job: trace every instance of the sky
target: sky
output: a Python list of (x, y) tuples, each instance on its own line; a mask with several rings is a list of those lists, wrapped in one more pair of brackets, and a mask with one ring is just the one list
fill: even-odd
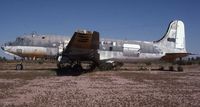
[[(10, 41), (14, 41), (18, 36), (29, 33), (36, 32), (40, 34), (52, 34), (61, 35), (72, 36), (73, 33), (79, 29), (85, 29), (100, 32), (100, 37), (105, 38), (121, 39), (132, 40), (139, 40), (152, 41), (160, 39), (166, 32), (168, 26), (171, 21), (176, 20), (181, 20), (185, 23), (186, 39), (186, 43), (187, 51), (193, 53), (200, 53), (199, 45), (200, 35), (200, 0), (0, 0), (0, 45), (2, 45), (6, 42)], [(6, 56), (1, 49), (0, 51), (0, 56)]]

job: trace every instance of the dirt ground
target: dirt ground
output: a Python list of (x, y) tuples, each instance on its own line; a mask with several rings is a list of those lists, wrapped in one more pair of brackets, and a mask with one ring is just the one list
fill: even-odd
[[(200, 68), (198, 65), (184, 66), (184, 72), (180, 72), (160, 71), (156, 70), (150, 71), (127, 70), (109, 71), (98, 71), (87, 73), (77, 76), (56, 76), (56, 65), (52, 63), (44, 64), (25, 64), (25, 70), (19, 71), (14, 70), (16, 65), (13, 63), (0, 63), (0, 107), (22, 107), (26, 106), (31, 107), (42, 107), (46, 106), (51, 107), (68, 107), (72, 106), (85, 107), (85, 106), (90, 107), (98, 106), (119, 107), (140, 106), (179, 107), (183, 107), (200, 106)], [(134, 65), (128, 65), (127, 68), (134, 67)]]

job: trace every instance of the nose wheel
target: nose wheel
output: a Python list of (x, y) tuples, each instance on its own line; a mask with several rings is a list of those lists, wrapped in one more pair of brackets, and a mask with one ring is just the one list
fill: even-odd
[(16, 70), (23, 70), (23, 65), (21, 64), (17, 64), (16, 66)]

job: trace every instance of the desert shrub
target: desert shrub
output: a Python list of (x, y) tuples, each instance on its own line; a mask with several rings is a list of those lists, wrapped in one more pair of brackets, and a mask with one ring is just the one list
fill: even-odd
[(153, 65), (151, 64), (153, 63), (149, 62), (144, 63), (148, 66)]
[(45, 62), (42, 60), (38, 60), (38, 64), (43, 64)]
[(192, 61), (187, 61), (187, 65), (192, 65), (193, 64)]

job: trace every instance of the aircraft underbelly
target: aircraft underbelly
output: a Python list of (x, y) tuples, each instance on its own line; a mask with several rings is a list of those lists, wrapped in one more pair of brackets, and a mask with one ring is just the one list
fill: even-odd
[(10, 48), (8, 51), (8, 52), (21, 57), (37, 57), (52, 56), (56, 56), (58, 52), (58, 49), (57, 48), (43, 47), (27, 46), (13, 46), (8, 48)]
[(23, 55), (28, 56), (42, 57), (43, 56), (55, 56), (57, 53), (57, 49), (56, 48), (52, 48), (40, 47), (34, 47), (30, 48), (29, 46), (29, 49), (24, 49)]
[(137, 55), (124, 55), (124, 54), (123, 52), (109, 51), (99, 51), (100, 56), (100, 60), (112, 60), (126, 62), (133, 62), (148, 61), (158, 60), (164, 55), (149, 53), (141, 53)]

